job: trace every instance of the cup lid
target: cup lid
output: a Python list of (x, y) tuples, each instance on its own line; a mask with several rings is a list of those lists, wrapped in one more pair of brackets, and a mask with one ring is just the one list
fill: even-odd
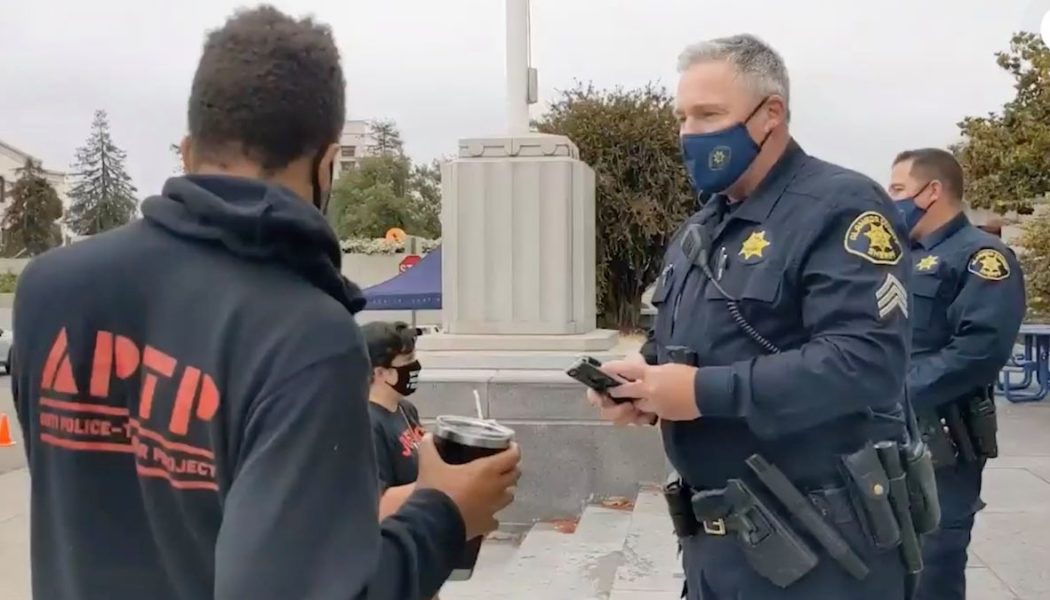
[(475, 447), (503, 449), (509, 447), (510, 443), (514, 438), (514, 431), (493, 421), (469, 417), (445, 415), (437, 417), (436, 422), (435, 435), (465, 445)]

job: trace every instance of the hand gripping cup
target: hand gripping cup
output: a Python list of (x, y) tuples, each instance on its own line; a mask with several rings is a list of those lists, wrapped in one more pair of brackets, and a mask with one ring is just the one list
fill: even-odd
[[(447, 464), (465, 464), (477, 459), (496, 454), (508, 448), (513, 440), (515, 431), (494, 422), (471, 417), (439, 416), (436, 420), (434, 440), (437, 451)], [(468, 541), (466, 551), (459, 557), (454, 560), (452, 573), (448, 580), (457, 581), (471, 579), (483, 537), (479, 536)]]

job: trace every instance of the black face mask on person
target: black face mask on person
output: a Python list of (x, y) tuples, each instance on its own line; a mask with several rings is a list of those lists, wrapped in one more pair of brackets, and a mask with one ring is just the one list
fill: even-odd
[(326, 146), (319, 151), (312, 162), (311, 175), (312, 199), (312, 203), (323, 215), (327, 216), (327, 210), (334, 180), (334, 162), (329, 164), (328, 173), (328, 185), (326, 189), (322, 189), (319, 174), (321, 164), (329, 148)]
[(408, 396), (412, 394), (416, 391), (418, 379), (418, 375), (421, 370), (421, 363), (417, 360), (407, 364), (389, 368), (397, 373), (397, 378), (394, 383), (386, 382), (392, 389), (402, 396)]

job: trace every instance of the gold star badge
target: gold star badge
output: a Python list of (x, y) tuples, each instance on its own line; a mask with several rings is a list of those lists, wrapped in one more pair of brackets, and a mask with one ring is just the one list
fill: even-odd
[(870, 227), (868, 231), (864, 234), (869, 240), (869, 247), (872, 251), (885, 252), (892, 249), (891, 240), (892, 242), (892, 236), (883, 224), (875, 224)]
[(922, 271), (929, 271), (938, 264), (939, 260), (937, 256), (932, 255), (928, 255), (919, 260), (916, 266), (917, 270)]
[(753, 231), (748, 238), (744, 241), (738, 254), (743, 257), (745, 261), (752, 258), (762, 258), (763, 253), (765, 248), (772, 244), (765, 239), (766, 231)]

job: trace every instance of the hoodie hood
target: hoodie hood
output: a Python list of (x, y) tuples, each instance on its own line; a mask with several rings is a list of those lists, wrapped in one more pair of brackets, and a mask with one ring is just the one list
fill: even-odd
[(351, 313), (359, 312), (366, 304), (360, 288), (341, 275), (341, 251), (336, 236), (322, 214), (314, 207), (286, 188), (251, 179), (225, 176), (193, 175), (168, 179), (160, 195), (147, 198), (140, 207), (145, 220), (181, 238), (220, 245), (235, 255), (252, 260), (281, 262), (344, 305)]

